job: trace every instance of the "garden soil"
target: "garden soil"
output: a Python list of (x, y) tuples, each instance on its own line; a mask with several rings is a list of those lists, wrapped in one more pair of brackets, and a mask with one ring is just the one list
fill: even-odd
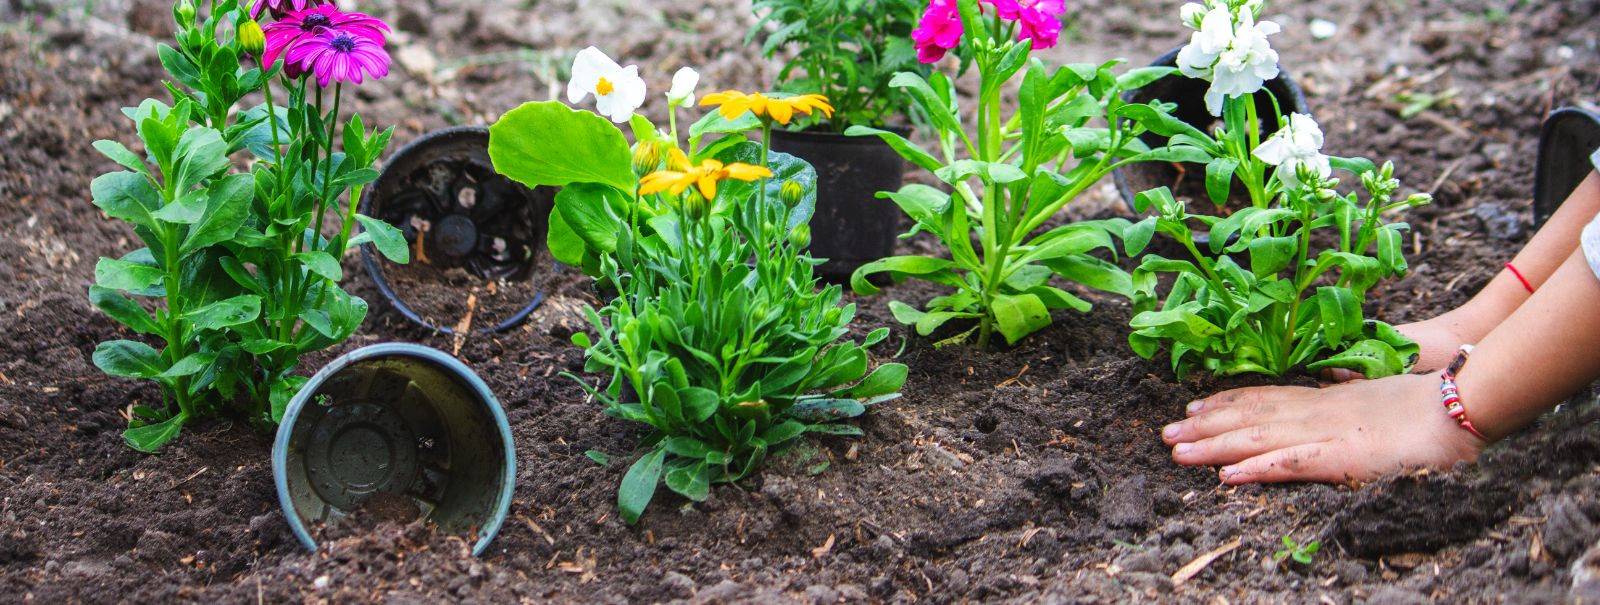
[[(85, 299), (95, 260), (131, 249), (137, 239), (90, 205), (88, 182), (114, 166), (90, 149), (93, 139), (133, 140), (119, 108), (162, 93), (153, 43), (170, 35), (162, 2), (0, 0), (0, 381), (0, 601), (29, 603), (304, 602), (1183, 602), (1557, 602), (1594, 594), (1600, 553), (1584, 554), (1600, 537), (1600, 414), (1587, 393), (1485, 453), (1478, 466), (1391, 476), (1368, 485), (1219, 486), (1213, 470), (1175, 466), (1156, 434), (1192, 399), (1254, 381), (1177, 380), (1164, 362), (1141, 360), (1126, 347), (1128, 304), (1100, 295), (1091, 315), (1059, 314), (1054, 325), (1010, 349), (939, 348), (895, 325), (884, 306), (891, 298), (921, 303), (939, 292), (909, 283), (860, 299), (855, 335), (888, 325), (895, 333), (874, 355), (912, 367), (903, 398), (880, 405), (859, 421), (864, 438), (815, 438), (779, 457), (761, 474), (691, 504), (663, 490), (637, 526), (625, 526), (615, 512), (615, 489), (638, 443), (640, 428), (605, 416), (563, 372), (581, 372), (582, 354), (567, 339), (583, 327), (580, 306), (596, 302), (582, 278), (550, 276), (547, 303), (515, 332), (450, 338), (412, 326), (382, 302), (354, 256), (345, 260), (352, 291), (373, 303), (366, 325), (349, 344), (304, 360), (308, 373), (342, 351), (379, 341), (412, 340), (455, 352), (481, 374), (507, 410), (517, 448), (517, 487), (507, 523), (484, 557), (473, 558), (467, 541), (373, 514), (361, 528), (331, 532), (320, 552), (305, 552), (292, 538), (274, 497), (267, 430), (242, 421), (197, 423), (158, 456), (135, 454), (119, 440), (129, 406), (159, 399), (150, 384), (104, 377), (88, 360), (98, 341), (129, 336)], [(1283, 60), (1305, 87), (1334, 154), (1395, 158), (1409, 191), (1434, 191), (1438, 203), (1412, 212), (1412, 274), (1373, 293), (1368, 311), (1394, 324), (1429, 317), (1468, 299), (1532, 233), (1530, 201), (1538, 125), (1552, 107), (1591, 102), (1600, 88), (1600, 2), (1332, 0), (1274, 5)], [(658, 3), (488, 0), (404, 0), (368, 4), (395, 25), (396, 72), (351, 101), (371, 123), (398, 124), (397, 144), (445, 124), (483, 124), (522, 101), (559, 92), (558, 65), (591, 41), (639, 66), (657, 92), (680, 63), (702, 67), (702, 90), (760, 87), (775, 71), (740, 44), (751, 18), (742, 2)], [(1049, 61), (1123, 56), (1142, 63), (1183, 42), (1175, 1), (1069, 4), (1078, 17)], [(1104, 217), (1123, 212), (1108, 179), (1071, 216)], [(1274, 560), (1284, 537), (1323, 545), (1308, 566)], [(1446, 100), (1402, 118), (1406, 95), (1438, 95)], [(1313, 40), (1306, 24), (1318, 16), (1339, 26), (1332, 39)], [(415, 296), (460, 299), (464, 291), (420, 285)], [(591, 449), (611, 455), (605, 466), (584, 455)]]

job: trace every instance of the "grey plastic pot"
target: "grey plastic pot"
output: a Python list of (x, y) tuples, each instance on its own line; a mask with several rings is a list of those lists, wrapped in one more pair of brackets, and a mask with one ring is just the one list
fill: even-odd
[(506, 416), (486, 384), (462, 362), (441, 351), (411, 343), (382, 343), (349, 352), (319, 370), (289, 403), (273, 443), (272, 464), (279, 502), (295, 536), (308, 551), (318, 548), (311, 529), (320, 524), (336, 524), (380, 493), (401, 496), (408, 512), (430, 520), (443, 532), (478, 537), (472, 553), (481, 555), (498, 532), (510, 508), (515, 476), (514, 448)]
[[(1220, 120), (1211, 116), (1205, 105), (1204, 97), (1211, 83), (1174, 73), (1124, 95), (1126, 101), (1132, 103), (1146, 103), (1156, 100), (1177, 104), (1172, 115), (1208, 134)], [(1187, 165), (1181, 173), (1177, 164), (1157, 162), (1141, 162), (1116, 169), (1113, 174), (1116, 185), (1131, 212), (1137, 193), (1164, 186), (1172, 186), (1181, 179), (1194, 179), (1203, 192), (1205, 166)], [(1274, 115), (1274, 104), (1285, 113), (1310, 113), (1304, 93), (1286, 69), (1281, 69), (1279, 76), (1265, 83), (1264, 94), (1255, 95), (1258, 115)], [(1151, 67), (1174, 67), (1180, 46), (1152, 62)], [(1147, 132), (1140, 138), (1152, 148), (1166, 145), (1166, 138)], [(1277, 123), (1262, 123), (1263, 139), (1277, 130)]]
[[(818, 192), (815, 212), (809, 223), (812, 237), (809, 252), (815, 258), (827, 259), (816, 271), (830, 281), (844, 282), (861, 265), (892, 255), (899, 234), (898, 223), (901, 212), (895, 203), (875, 197), (879, 191), (898, 191), (903, 183), (904, 161), (895, 150), (876, 136), (854, 137), (823, 131), (800, 131), (775, 130), (772, 134), (772, 149), (794, 155), (812, 164), (818, 175)], [(890, 131), (910, 135), (909, 129), (890, 127)]]

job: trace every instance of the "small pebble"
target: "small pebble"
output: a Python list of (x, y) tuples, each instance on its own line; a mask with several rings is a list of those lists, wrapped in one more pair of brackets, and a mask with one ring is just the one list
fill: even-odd
[(1337, 34), (1339, 29), (1338, 24), (1325, 19), (1317, 18), (1310, 21), (1308, 29), (1313, 38), (1320, 40), (1325, 40), (1331, 38)]

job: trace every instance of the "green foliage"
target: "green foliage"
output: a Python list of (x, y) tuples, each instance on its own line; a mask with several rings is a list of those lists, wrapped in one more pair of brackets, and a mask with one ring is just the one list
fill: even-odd
[[(1403, 373), (1417, 359), (1418, 346), (1385, 323), (1364, 319), (1361, 307), (1366, 292), (1381, 279), (1403, 275), (1407, 268), (1403, 253), (1405, 223), (1385, 223), (1383, 212), (1427, 202), (1425, 195), (1395, 202), (1391, 197), (1400, 184), (1392, 178), (1392, 163), (1372, 170), (1370, 162), (1339, 161), (1340, 165), (1359, 169), (1367, 200), (1334, 191), (1338, 181), (1305, 174), (1310, 182), (1298, 188), (1281, 188), (1275, 207), (1244, 207), (1225, 218), (1189, 214), (1165, 187), (1139, 195), (1139, 208), (1153, 207), (1158, 214), (1128, 228), (1128, 254), (1138, 254), (1153, 232), (1163, 233), (1184, 246), (1191, 253), (1189, 261), (1146, 255), (1132, 277), (1140, 292), (1135, 305), (1147, 309), (1133, 317), (1130, 344), (1139, 355), (1150, 359), (1163, 343), (1168, 344), (1174, 369), (1181, 374), (1198, 367), (1223, 376), (1254, 372), (1278, 377), (1294, 368), (1347, 368), (1375, 378)], [(1156, 299), (1156, 274), (1174, 274), (1176, 279), (1159, 308), (1149, 309)], [(1209, 242), (1202, 248), (1191, 225), (1209, 228)], [(1275, 176), (1267, 191), (1280, 190)], [(1323, 241), (1332, 241), (1332, 247), (1316, 248)]]
[(907, 98), (892, 91), (891, 78), (903, 71), (926, 76), (929, 68), (919, 63), (910, 36), (925, 2), (914, 0), (754, 0), (753, 11), (762, 16), (747, 34), (746, 43), (760, 37), (762, 54), (770, 59), (786, 48), (794, 51), (777, 75), (780, 91), (822, 93), (837, 109), (831, 121), (818, 116), (796, 121), (796, 128), (809, 127), (823, 120), (829, 129), (839, 132), (852, 125), (883, 127), (888, 120), (908, 120), (911, 116)]
[[(528, 186), (563, 184), (552, 215), (549, 247), (565, 262), (583, 267), (612, 298), (603, 309), (585, 308), (593, 333), (576, 333), (572, 342), (586, 349), (586, 371), (604, 376), (594, 385), (572, 376), (615, 417), (648, 425), (643, 452), (628, 469), (619, 488), (618, 507), (625, 522), (636, 523), (661, 484), (692, 501), (705, 500), (712, 485), (737, 481), (755, 472), (770, 453), (795, 443), (805, 432), (859, 436), (860, 429), (832, 421), (858, 416), (873, 404), (895, 398), (907, 375), (904, 364), (883, 364), (870, 372), (867, 348), (886, 339), (887, 330), (875, 331), (860, 344), (844, 339), (856, 307), (842, 304), (839, 286), (821, 287), (812, 272), (816, 262), (802, 252), (815, 199), (816, 172), (806, 162), (746, 140), (742, 132), (768, 123), (707, 117), (691, 127), (689, 152), (677, 152), (678, 133), (660, 134), (644, 117), (634, 117), (636, 148), (631, 155), (620, 131), (603, 118), (550, 103), (528, 103), (508, 113), (491, 128), (491, 155), (499, 172)], [(774, 177), (751, 182), (722, 177), (709, 201), (692, 186), (680, 196), (667, 192), (645, 195), (633, 184), (662, 165), (661, 156), (674, 171), (743, 164), (768, 167)], [(701, 147), (703, 136), (732, 133)], [(582, 170), (593, 176), (587, 181), (567, 177)], [(535, 138), (530, 132), (548, 132), (552, 138)]]
[[(265, 92), (280, 68), (262, 69), (249, 60), (241, 67), (239, 43), (226, 35), (247, 17), (235, 0), (216, 2), (209, 17), (197, 23), (188, 13), (178, 14), (177, 47), (160, 45), (158, 55), (171, 79), (172, 106), (152, 99), (125, 110), (146, 152), (142, 157), (116, 141), (95, 141), (95, 148), (127, 170), (101, 175), (90, 184), (95, 204), (110, 217), (129, 223), (145, 247), (98, 263), (88, 298), (103, 313), (135, 332), (163, 341), (163, 349), (124, 339), (102, 343), (94, 353), (95, 364), (110, 375), (157, 381), (165, 397), (161, 407), (137, 406), (124, 440), (137, 451), (153, 452), (178, 435), (188, 420), (218, 413), (224, 403), (239, 399), (252, 402), (251, 419), (276, 423), (287, 400), (305, 379), (290, 375), (300, 355), (341, 342), (358, 328), (366, 313), (366, 303), (339, 288), (340, 260), (349, 246), (371, 241), (392, 258), (405, 261), (406, 247), (400, 234), (386, 224), (355, 215), (346, 203), (341, 232), (329, 239), (316, 230), (327, 207), (337, 207), (346, 190), (354, 200), (377, 173), (369, 168), (386, 146), (391, 131), (368, 133), (355, 115), (341, 126), (336, 108), (326, 114), (306, 99), (307, 82), (284, 79), (289, 107), (262, 105), (245, 111), (236, 106), (247, 94)], [(229, 156), (243, 149), (258, 158), (251, 173), (235, 173)], [(358, 218), (367, 232), (352, 236), (352, 224)]]
[[(1091, 252), (1115, 253), (1114, 237), (1122, 236), (1129, 223), (1122, 219), (1082, 222), (1045, 228), (1056, 213), (1119, 166), (1142, 161), (1175, 161), (1170, 149), (1149, 149), (1138, 137), (1147, 131), (1163, 131), (1174, 121), (1162, 106), (1124, 104), (1122, 94), (1172, 71), (1165, 68), (1114, 72), (1119, 60), (1097, 65), (1073, 64), (1052, 70), (1029, 56), (1030, 42), (990, 41), (973, 50), (981, 81), (975, 138), (962, 123), (954, 83), (944, 75), (898, 74), (890, 83), (904, 92), (935, 126), (940, 147), (938, 156), (893, 133), (857, 126), (848, 134), (880, 137), (911, 162), (932, 173), (947, 189), (914, 184), (878, 196), (894, 201), (916, 224), (903, 238), (927, 231), (940, 240), (946, 255), (889, 257), (860, 267), (852, 278), (852, 288), (861, 295), (879, 291), (869, 278), (881, 273), (896, 281), (911, 277), (955, 288), (955, 292), (933, 299), (921, 310), (896, 301), (889, 304), (896, 318), (926, 336), (950, 321), (977, 322), (978, 340), (983, 347), (996, 330), (1011, 344), (1051, 323), (1050, 312), (1061, 308), (1088, 312), (1091, 304), (1052, 283), (1054, 277), (1130, 297), (1135, 293), (1127, 272)], [(1004, 119), (1001, 94), (1016, 75), (1021, 74), (1016, 113)]]
[(1299, 544), (1290, 536), (1286, 534), (1281, 539), (1284, 549), (1278, 551), (1273, 555), (1273, 559), (1280, 562), (1286, 559), (1291, 559), (1303, 565), (1310, 565), (1315, 554), (1320, 551), (1320, 541), (1315, 540), (1303, 545)]

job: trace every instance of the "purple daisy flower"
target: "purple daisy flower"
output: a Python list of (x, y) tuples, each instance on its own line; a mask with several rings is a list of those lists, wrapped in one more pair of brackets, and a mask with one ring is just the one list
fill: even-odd
[[(269, 68), (287, 51), (295, 47), (303, 40), (307, 40), (329, 30), (369, 39), (381, 47), (386, 41), (386, 34), (391, 30), (382, 20), (360, 13), (343, 13), (331, 5), (321, 5), (308, 10), (292, 12), (264, 28), (266, 42), (262, 60), (263, 68)], [(298, 77), (299, 64), (291, 60), (285, 67), (291, 78)], [(284, 2), (292, 0), (278, 0)]]
[(370, 38), (332, 29), (325, 29), (313, 37), (301, 40), (288, 50), (287, 63), (298, 66), (316, 77), (319, 86), (326, 88), (332, 82), (348, 82), (359, 84), (366, 78), (378, 79), (387, 76), (391, 59), (381, 43)]

